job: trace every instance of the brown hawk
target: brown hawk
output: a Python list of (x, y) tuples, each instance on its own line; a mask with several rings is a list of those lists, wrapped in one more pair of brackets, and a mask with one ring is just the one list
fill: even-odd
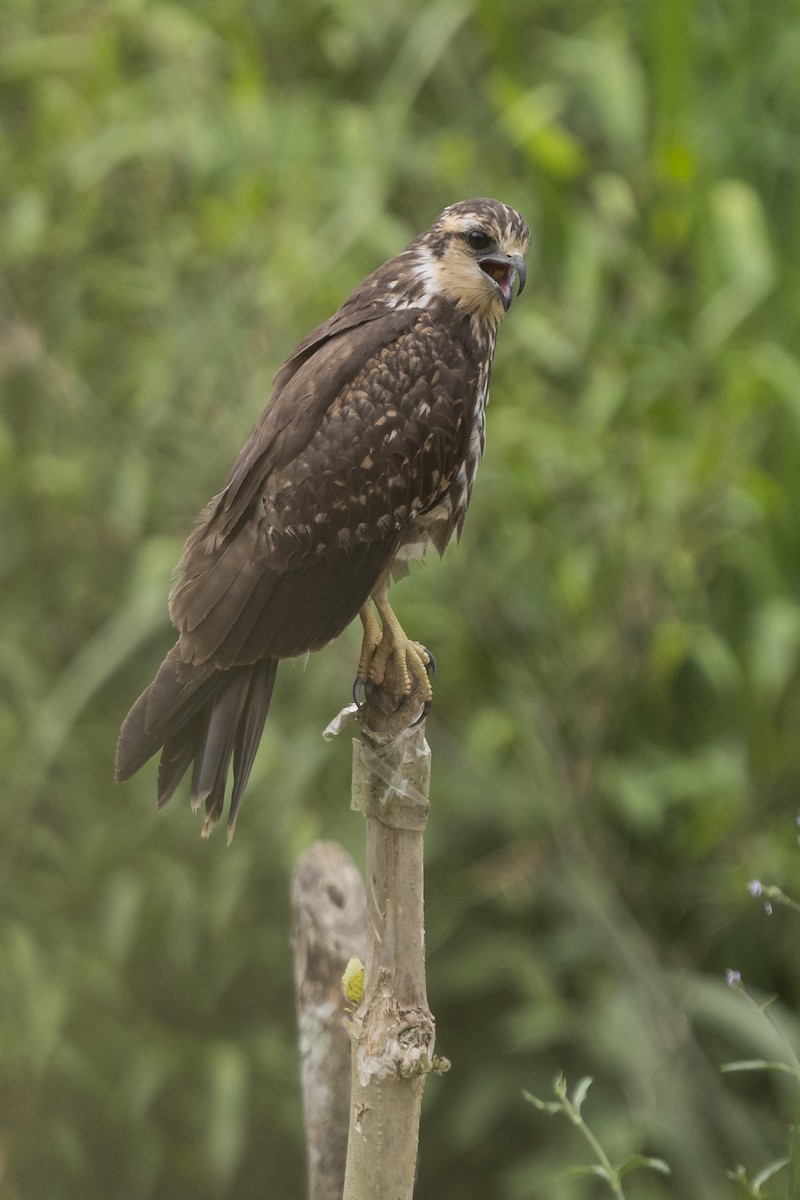
[(302, 341), (276, 375), (274, 393), (237, 460), (223, 490), (207, 505), (187, 542), (170, 599), (170, 614), (179, 636), (151, 684), (136, 701), (122, 727), (116, 755), (117, 780), (129, 779), (159, 748), (158, 804), (164, 806), (191, 765), (191, 806), (206, 805), (205, 835), (222, 814), (229, 766), (234, 765), (228, 829), (230, 837), (264, 727), (279, 661), (323, 647), (360, 614), (365, 631), (357, 677), (388, 685), (397, 695), (410, 694), (413, 677), (429, 699), (428, 652), (405, 635), (387, 599), (388, 581), (432, 543), (440, 555), (453, 535), (461, 532), (484, 442), (484, 415), (498, 324), (511, 303), (514, 274), (523, 290), (529, 229), (516, 211), (492, 199), (476, 199), (452, 204), (399, 254), (364, 279), (333, 316)]

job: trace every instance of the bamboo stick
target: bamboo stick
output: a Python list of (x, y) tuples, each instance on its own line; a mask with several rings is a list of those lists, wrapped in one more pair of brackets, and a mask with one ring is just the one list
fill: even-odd
[(420, 712), (419, 700), (405, 704), (406, 712), (392, 711), (392, 705), (375, 707), (373, 697), (362, 716), (362, 737), (353, 746), (353, 807), (366, 817), (367, 942), (364, 996), (352, 1022), (352, 1090), (344, 1200), (412, 1200), (416, 1167), (422, 1094), (426, 1075), (434, 1064), (435, 1022), (428, 1005), (426, 989), (423, 890), (423, 836), (429, 809), (430, 752), (422, 724), (409, 725)]

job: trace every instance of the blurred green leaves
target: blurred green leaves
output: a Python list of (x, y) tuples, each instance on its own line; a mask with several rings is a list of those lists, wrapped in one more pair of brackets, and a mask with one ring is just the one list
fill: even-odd
[(724, 281), (697, 316), (697, 337), (700, 348), (708, 353), (717, 350), (768, 295), (775, 283), (775, 272), (764, 211), (756, 190), (738, 180), (726, 180), (716, 184), (710, 195), (710, 215), (715, 246)]
[(790, 880), (797, 869), (800, 439), (797, 12), (784, 2), (763, 10), (674, 0), (656, 7), (592, 0), (568, 5), (461, 2), (167, 4), (159, 0), (54, 0), (43, 6), (7, 3), (0, 46), (0, 737), (6, 834), (0, 856), (0, 1143), (10, 1195), (211, 1198), (305, 1195), (287, 931), (288, 876), (295, 854), (315, 835), (361, 841), (348, 809), (349, 755), (318, 736), (349, 691), (358, 632), (282, 676), (235, 844), (203, 843), (182, 799), (155, 814), (152, 769), (116, 790), (110, 769), (119, 722), (170, 641), (165, 603), (170, 573), (196, 513), (221, 484), (289, 349), (367, 273), (456, 198), (491, 193), (519, 206), (533, 225), (531, 284), (502, 329), (488, 417), (488, 448), (462, 545), (396, 589), (399, 613), (441, 663), (433, 716), (434, 808), (427, 839), (429, 988), (451, 1074), (428, 1091), (418, 1195), (590, 1197), (595, 1180), (562, 1176), (574, 1158), (569, 1129), (549, 1121), (535, 1133), (519, 1093), (555, 1075), (594, 1076), (597, 1135), (618, 1163), (669, 1160), (674, 1177), (637, 1171), (629, 1190), (638, 1197), (721, 1196), (731, 1163), (778, 1161), (791, 1112), (778, 1083), (719, 1075), (720, 1061), (774, 1056), (756, 1025), (733, 1009), (721, 975), (731, 961), (797, 1008), (796, 936), (747, 906), (747, 879)]

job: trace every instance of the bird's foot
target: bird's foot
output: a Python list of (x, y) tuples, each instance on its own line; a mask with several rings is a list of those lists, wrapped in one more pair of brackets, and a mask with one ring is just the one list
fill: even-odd
[(359, 711), (363, 706), (363, 700), (367, 686), (372, 685), (398, 698), (405, 698), (417, 691), (424, 706), (423, 717), (429, 712), (432, 698), (431, 677), (437, 672), (435, 659), (425, 646), (408, 638), (388, 604), (379, 608), (383, 622), (382, 631), (367, 604), (359, 613), (365, 630), (353, 694)]
[[(355, 679), (353, 689), (353, 699), (358, 712), (364, 715), (365, 703), (369, 703), (372, 699), (371, 693), (373, 688), (380, 687), (382, 692), (388, 692), (399, 699), (397, 706), (397, 712), (406, 704), (419, 678), (418, 674), (409, 672), (411, 684), (407, 693), (398, 693), (394, 684), (389, 685), (386, 672), (381, 682), (373, 678), (373, 672), (368, 668), (365, 675), (359, 674)], [(417, 662), (424, 662), (424, 689), (422, 709), (418, 718), (413, 722), (413, 726), (419, 725), (429, 715), (432, 705), (432, 690), (430, 682), (437, 672), (437, 663), (432, 653), (419, 643), (409, 643), (414, 649)], [(406, 669), (408, 670), (408, 659), (406, 659)]]
[(384, 635), (371, 658), (367, 674), (368, 681), (397, 696), (409, 696), (417, 684), (422, 702), (430, 702), (432, 698), (432, 689), (428, 672), (432, 668), (434, 659), (425, 646), (410, 639), (400, 630), (401, 637), (394, 631), (384, 630)]

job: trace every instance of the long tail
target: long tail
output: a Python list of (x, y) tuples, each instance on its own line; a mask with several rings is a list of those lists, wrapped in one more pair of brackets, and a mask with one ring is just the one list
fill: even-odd
[(158, 807), (166, 805), (189, 766), (193, 764), (191, 780), (191, 802), (194, 810), (204, 803), (206, 815), (202, 835), (207, 836), (222, 814), (229, 768), (233, 761), (233, 786), (228, 823), (228, 841), (232, 838), (242, 797), (266, 721), (278, 664), (277, 659), (265, 659), (252, 665), (223, 670), (205, 666), (195, 667), (181, 661), (175, 646), (166, 657), (152, 683), (137, 700), (123, 723), (116, 751), (116, 777), (119, 782), (129, 778), (160, 749), (161, 753), (158, 774)]

